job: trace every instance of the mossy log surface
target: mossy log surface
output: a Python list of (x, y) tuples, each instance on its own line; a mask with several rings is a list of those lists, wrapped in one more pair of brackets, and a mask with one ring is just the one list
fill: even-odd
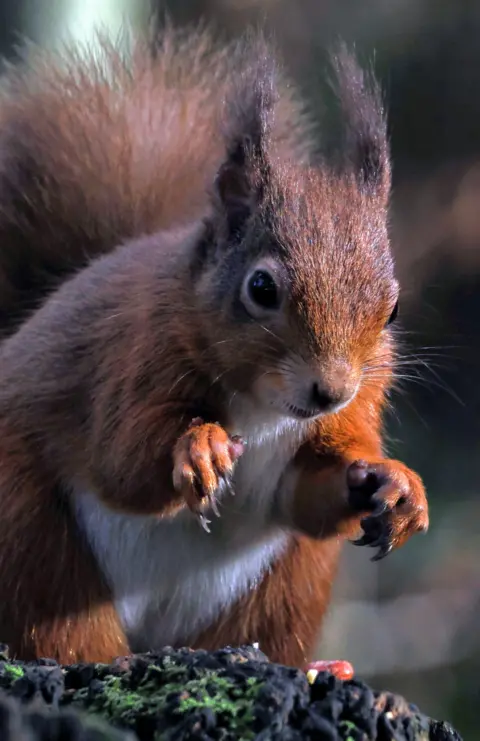
[(0, 741), (148, 741), (219, 740), (296, 741), (300, 739), (314, 739), (318, 741), (461, 741), (460, 736), (447, 724), (431, 720), (402, 698), (387, 692), (374, 691), (357, 679), (342, 682), (325, 673), (319, 674), (311, 685), (302, 672), (269, 662), (261, 652), (251, 647), (213, 652), (165, 649), (159, 653), (120, 658), (110, 665), (96, 664), (60, 666), (50, 659), (27, 663), (10, 661), (3, 647), (0, 657)]

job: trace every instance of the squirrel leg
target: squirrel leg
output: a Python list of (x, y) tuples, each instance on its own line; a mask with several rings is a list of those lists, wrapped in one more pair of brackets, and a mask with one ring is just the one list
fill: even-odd
[[(143, 407), (132, 409), (130, 417), (109, 434), (100, 423), (91, 443), (93, 453), (89, 471), (93, 487), (99, 498), (112, 509), (127, 513), (165, 517), (187, 507), (196, 515), (204, 528), (208, 530), (208, 521), (204, 515), (209, 508), (218, 515), (217, 500), (223, 489), (230, 486), (230, 477), (236, 461), (243, 451), (243, 441), (235, 436), (230, 436), (219, 424), (206, 422), (195, 417), (186, 428), (178, 429), (178, 411), (173, 419), (168, 414), (160, 415), (153, 404), (151, 409)], [(140, 438), (142, 445), (137, 445)]]
[(362, 527), (365, 534), (355, 543), (379, 549), (373, 560), (378, 560), (402, 545), (415, 533), (427, 531), (429, 522), (427, 498), (422, 481), (418, 475), (401, 462), (383, 457), (380, 433), (380, 407), (360, 396), (338, 414), (327, 416), (319, 420), (313, 428), (310, 437), (297, 454), (294, 466), (296, 476), (290, 512), (292, 527), (314, 538), (324, 538), (335, 534), (353, 538)]
[(174, 449), (174, 459), (173, 482), (175, 489), (181, 493), (189, 508), (197, 515), (202, 526), (208, 531), (209, 522), (202, 511), (210, 507), (215, 515), (219, 515), (216, 499), (223, 487), (230, 487), (230, 479), (236, 459), (243, 453), (243, 441), (237, 437), (231, 437), (219, 424), (205, 423), (199, 418), (195, 418), (185, 433), (179, 438)]
[(348, 501), (351, 508), (367, 514), (359, 521), (364, 533), (354, 544), (360, 546), (364, 545), (379, 549), (371, 560), (381, 560), (392, 550), (401, 547), (414, 533), (427, 531), (429, 525), (428, 506), (422, 481), (419, 476), (399, 461), (386, 459), (370, 460), (357, 459), (347, 470)]
[(65, 492), (52, 481), (35, 454), (24, 441), (4, 427), (0, 432), (0, 490), (2, 494), (2, 516), (0, 522), (0, 576), (1, 580), (0, 625), (1, 640), (9, 645), (11, 655), (19, 659), (30, 660), (42, 657), (53, 658), (63, 663), (73, 663), (82, 661), (107, 662), (120, 654), (128, 652), (127, 640), (121, 628), (111, 595), (93, 555), (78, 529)]
[(400, 547), (414, 534), (428, 530), (428, 505), (423, 485), (419, 476), (398, 461), (373, 457), (369, 459), (357, 457), (357, 453), (353, 450), (351, 457), (346, 453), (344, 457), (334, 460), (318, 458), (302, 469), (298, 476), (290, 512), (290, 525), (295, 529), (314, 538), (324, 538), (337, 534), (353, 539), (361, 527), (365, 533), (354, 544), (379, 549), (373, 560), (379, 560), (395, 549)]

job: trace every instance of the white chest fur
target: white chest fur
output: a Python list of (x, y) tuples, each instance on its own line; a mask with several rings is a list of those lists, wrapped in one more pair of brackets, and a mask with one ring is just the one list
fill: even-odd
[(74, 499), (78, 519), (113, 590), (117, 609), (133, 650), (141, 651), (184, 642), (212, 623), (244, 594), (256, 585), (287, 544), (288, 534), (275, 521), (273, 504), (278, 492), (280, 479), (290, 459), (300, 431), (291, 422), (280, 427), (278, 423), (247, 430), (238, 419), (235, 429), (247, 438), (247, 447), (237, 466), (233, 481), (234, 497), (227, 493), (220, 503), (221, 518), (211, 517), (211, 534), (206, 534), (189, 512), (184, 512), (170, 519), (159, 521), (148, 517), (119, 515), (107, 509), (91, 494), (76, 488)]

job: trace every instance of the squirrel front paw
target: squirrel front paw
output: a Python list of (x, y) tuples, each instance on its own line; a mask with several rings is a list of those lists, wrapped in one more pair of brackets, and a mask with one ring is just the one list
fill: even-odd
[(176, 490), (181, 493), (191, 511), (196, 514), (203, 528), (209, 533), (209, 522), (205, 516), (205, 510), (210, 509), (218, 516), (217, 496), (222, 487), (228, 484), (236, 461), (243, 452), (244, 442), (237, 436), (231, 436), (217, 423), (205, 423), (201, 418), (194, 418), (185, 433), (180, 437), (175, 446), (174, 455), (173, 483)]
[(347, 472), (347, 481), (349, 492), (349, 504), (356, 512), (370, 512), (360, 523), (365, 534), (353, 543), (360, 546), (365, 545), (379, 549), (372, 560), (377, 561), (383, 558), (392, 550), (399, 547), (417, 532), (426, 532), (429, 524), (428, 505), (423, 484), (419, 476), (399, 461), (385, 459), (377, 462), (358, 460), (351, 464)]

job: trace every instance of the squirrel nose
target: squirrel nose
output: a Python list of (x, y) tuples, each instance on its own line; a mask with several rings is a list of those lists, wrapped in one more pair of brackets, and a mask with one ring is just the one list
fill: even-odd
[(312, 407), (321, 411), (325, 411), (335, 406), (343, 401), (343, 395), (341, 390), (332, 388), (328, 389), (318, 382), (314, 382), (311, 389), (311, 395), (310, 393)]
[(351, 367), (344, 362), (337, 364), (327, 372), (323, 373), (321, 380), (317, 378), (311, 385), (310, 394), (310, 404), (312, 408), (321, 412), (330, 411), (336, 407), (345, 404), (354, 396), (357, 386), (357, 381), (353, 376)]

